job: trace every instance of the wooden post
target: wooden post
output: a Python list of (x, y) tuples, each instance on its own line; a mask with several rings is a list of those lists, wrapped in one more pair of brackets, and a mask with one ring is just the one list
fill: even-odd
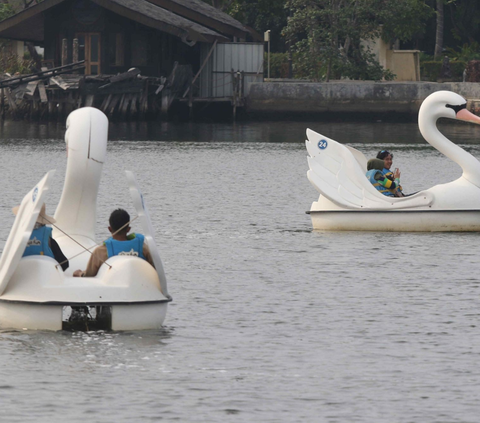
[(1, 109), (0, 114), (0, 119), (3, 120), (5, 116), (5, 108), (4, 95), (4, 90), (3, 87), (0, 91), (0, 105)]
[(48, 101), (47, 109), (48, 113), (48, 119), (52, 119), (52, 118), (54, 114), (54, 105), (53, 100), (49, 100), (51, 101)]
[(236, 88), (237, 90), (236, 83), (236, 75), (232, 67), (231, 72), (232, 90), (232, 94), (233, 114), (233, 118), (235, 121), (236, 117), (236, 106), (237, 102), (236, 97)]
[(75, 38), (73, 40), (73, 56), (72, 63), (77, 63), (78, 61), (78, 56), (79, 58), (78, 51), (78, 40), (79, 39)]
[(36, 119), (38, 116), (39, 112), (39, 108), (37, 99), (34, 95), (32, 100), (30, 112), (30, 119)]
[(92, 107), (94, 103), (94, 95), (92, 94), (88, 94), (86, 97), (85, 103), (85, 107)]
[(149, 91), (149, 81), (147, 78), (145, 85), (145, 87), (144, 100), (142, 105), (144, 114), (147, 115), (149, 111), (149, 105), (148, 101)]
[(63, 39), (62, 40), (62, 50), (61, 65), (63, 66), (67, 65), (68, 57), (68, 48), (67, 39), (65, 38)]
[(44, 83), (43, 81), (40, 81), (38, 85), (39, 92), (40, 98), (42, 103), (47, 103), (48, 101), (48, 99)]
[(17, 107), (16, 102), (11, 93), (11, 92), (10, 88), (6, 88), (5, 91), (6, 96), (9, 104), (11, 114), (12, 114), (15, 119), (17, 115)]
[(188, 93), (189, 97), (188, 99), (189, 113), (189, 119), (192, 119), (193, 117), (193, 81), (192, 74), (190, 71), (189, 80), (189, 85), (190, 89)]
[(242, 101), (244, 100), (244, 71), (241, 71), (240, 75), (240, 79), (241, 83), (240, 94)]

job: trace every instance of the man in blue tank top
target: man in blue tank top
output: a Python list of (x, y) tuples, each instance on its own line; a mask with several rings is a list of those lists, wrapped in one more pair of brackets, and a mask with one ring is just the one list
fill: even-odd
[[(43, 204), (31, 235), (24, 252), (23, 257), (35, 255), (44, 255), (55, 259), (61, 266), (64, 271), (69, 267), (69, 262), (61, 250), (57, 242), (52, 237), (52, 228), (45, 225), (49, 224), (53, 224), (56, 222), (53, 217), (46, 215), (46, 206)], [(16, 216), (20, 207), (18, 206), (13, 208), (13, 212)]]
[(94, 250), (90, 258), (85, 271), (77, 270), (73, 273), (74, 276), (89, 277), (96, 276), (101, 265), (110, 257), (119, 255), (139, 257), (149, 262), (154, 268), (153, 260), (147, 245), (145, 244), (143, 235), (139, 234), (127, 234), (131, 229), (129, 225), (130, 221), (130, 216), (124, 209), (115, 209), (112, 213), (109, 219), (110, 226), (108, 228), (112, 236), (101, 245)]

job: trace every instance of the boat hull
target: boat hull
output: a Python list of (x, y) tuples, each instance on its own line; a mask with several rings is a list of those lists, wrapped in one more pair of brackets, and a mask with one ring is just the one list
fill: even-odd
[(161, 328), (166, 317), (168, 301), (154, 303), (106, 304), (101, 305), (104, 309), (108, 307), (109, 313), (108, 319), (96, 321), (95, 316), (87, 318), (85, 316), (72, 320), (66, 313), (66, 309), (92, 307), (100, 307), (98, 305), (44, 304), (29, 302), (13, 302), (0, 300), (0, 329), (27, 330), (46, 330), (55, 331), (72, 329), (73, 330), (89, 330), (98, 329), (119, 331), (134, 330), (148, 330)]
[(374, 231), (397, 232), (471, 232), (480, 231), (480, 210), (461, 210), (439, 211), (428, 210), (408, 211), (404, 210), (390, 211), (326, 210), (313, 210), (309, 212), (314, 230), (341, 231)]

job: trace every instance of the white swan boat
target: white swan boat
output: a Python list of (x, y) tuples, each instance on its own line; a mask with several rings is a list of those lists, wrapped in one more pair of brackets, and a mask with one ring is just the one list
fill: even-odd
[(388, 197), (378, 192), (365, 176), (367, 160), (361, 152), (308, 129), (306, 147), (309, 154), (308, 160), (309, 166), (307, 177), (320, 194), (319, 200), (313, 203), (309, 212), (314, 229), (328, 230), (377, 231), (480, 231), (480, 162), (470, 154), (446, 138), (438, 129), (436, 123), (440, 117), (480, 123), (480, 118), (466, 110), (466, 100), (458, 94), (447, 91), (438, 91), (426, 98), (419, 109), (419, 129), (427, 142), (462, 168), (463, 174), (459, 179), (445, 184), (441, 184), (407, 197)]
[(67, 130), (65, 136), (68, 157), (65, 181), (60, 201), (56, 211), (53, 236), (69, 261), (69, 267), (64, 273), (56, 260), (46, 256), (22, 256), (42, 206), (46, 201), (49, 187), (55, 171), (48, 172), (42, 179), (23, 199), (0, 260), (0, 329), (22, 329), (45, 330), (80, 329), (135, 330), (160, 328), (164, 321), (170, 297), (167, 290), (167, 284), (161, 259), (153, 237), (154, 233), (147, 209), (132, 172), (126, 172), (130, 194), (155, 266), (140, 258), (128, 256), (117, 256), (109, 258), (95, 277), (72, 277), (75, 269), (85, 269), (91, 252), (98, 245), (95, 236), (97, 196), (106, 150), (108, 130), (108, 120), (102, 112), (93, 108), (83, 108), (72, 112), (67, 120)]

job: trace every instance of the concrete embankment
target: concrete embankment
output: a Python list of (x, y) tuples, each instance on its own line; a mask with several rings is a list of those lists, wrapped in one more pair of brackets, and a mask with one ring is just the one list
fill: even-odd
[(394, 114), (416, 116), (423, 100), (432, 93), (441, 90), (448, 90), (458, 93), (468, 100), (468, 109), (474, 112), (480, 112), (480, 83), (447, 82), (443, 83), (421, 82), (381, 82), (359, 81), (336, 81), (327, 83), (301, 82), (267, 82), (251, 84), (247, 99), (246, 107), (249, 114), (284, 114), (288, 115), (344, 113), (379, 115)]

